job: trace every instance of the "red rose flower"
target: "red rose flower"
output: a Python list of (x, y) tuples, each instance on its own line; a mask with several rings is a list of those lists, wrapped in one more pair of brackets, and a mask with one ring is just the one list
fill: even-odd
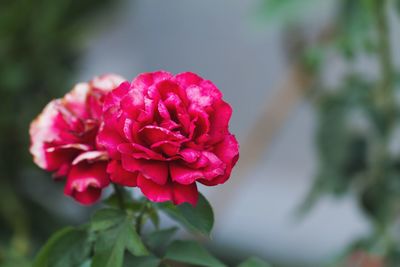
[(141, 74), (130, 83), (126, 81), (106, 96), (103, 108), (104, 114), (104, 121), (98, 136), (98, 143), (105, 147), (111, 160), (107, 168), (111, 181), (115, 183), (127, 186), (138, 186), (146, 197), (155, 202), (161, 202), (170, 200), (177, 204), (188, 202), (195, 206), (198, 198), (197, 182), (210, 186), (223, 183), (229, 178), (232, 169), (238, 159), (238, 144), (234, 136), (227, 130), (232, 111), (231, 106), (222, 100), (222, 94), (214, 84), (192, 73), (182, 73), (175, 76), (167, 72), (158, 72)]
[(31, 144), (30, 151), (34, 157), (35, 163), (43, 169), (54, 172), (54, 178), (67, 177), (64, 194), (71, 196), (81, 203), (86, 205), (91, 204), (99, 198), (103, 188), (109, 185), (109, 178), (106, 172), (108, 157), (106, 152), (96, 144), (96, 138), (101, 121), (103, 101), (105, 94), (118, 86), (124, 80), (116, 75), (104, 75), (93, 79), (88, 83), (77, 84), (72, 90), (61, 99), (52, 100), (37, 118), (31, 123), (30, 130)]

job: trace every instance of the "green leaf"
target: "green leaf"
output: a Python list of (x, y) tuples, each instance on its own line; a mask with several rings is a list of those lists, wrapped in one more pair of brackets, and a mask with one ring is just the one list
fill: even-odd
[(130, 223), (128, 219), (125, 223), (125, 224), (124, 228), (121, 234), (125, 237), (125, 245), (127, 250), (132, 254), (136, 256), (144, 256), (149, 254), (147, 250), (140, 237), (131, 223)]
[(93, 260), (90, 259), (86, 260), (82, 265), (81, 263), (80, 267), (90, 267), (92, 262), (92, 261)]
[(148, 255), (148, 251), (142, 242), (139, 236), (134, 229), (134, 227), (129, 217), (128, 217), (116, 225), (106, 230), (99, 232), (96, 240), (95, 249), (95, 254), (93, 258), (92, 267), (120, 267), (123, 265), (124, 253), (126, 249), (135, 256), (141, 256)]
[(154, 226), (154, 227), (158, 229), (160, 224), (160, 220), (159, 215), (156, 209), (152, 206), (151, 206), (147, 208), (147, 210), (146, 214), (150, 219)]
[(145, 256), (140, 257), (130, 256), (131, 255), (127, 256), (124, 263), (124, 267), (157, 267), (160, 265), (161, 261), (161, 260), (153, 256)]
[(142, 206), (141, 202), (135, 200), (132, 196), (130, 192), (122, 187), (119, 188), (121, 195), (121, 196), (118, 196), (115, 192), (108, 197), (104, 202), (107, 205), (111, 207), (119, 209), (120, 207), (120, 199), (118, 199), (122, 196), (122, 199), (124, 203), (125, 208), (129, 210), (135, 211), (139, 211), (140, 210)]
[(145, 239), (146, 243), (152, 250), (156, 250), (158, 249), (166, 246), (178, 229), (179, 228), (173, 227), (171, 228), (170, 228), (159, 230), (154, 231), (147, 235)]
[(174, 241), (168, 248), (166, 252), (165, 259), (191, 264), (208, 267), (225, 267), (225, 265), (213, 256), (205, 249), (197, 243), (193, 241)]
[(91, 230), (96, 231), (100, 231), (105, 230), (109, 228), (122, 222), (126, 217), (126, 213), (118, 209), (110, 208), (107, 208), (99, 210), (92, 216), (91, 225)]
[(237, 266), (240, 267), (270, 267), (272, 266), (260, 259), (255, 257), (252, 257), (250, 258), (239, 265)]
[(32, 264), (26, 257), (15, 251), (15, 248), (8, 248), (8, 249), (1, 246), (0, 247), (0, 266), (3, 267), (32, 267)]
[(55, 233), (42, 248), (39, 252), (33, 264), (33, 267), (78, 267), (89, 257), (90, 249), (90, 243), (88, 240), (88, 235), (86, 231), (69, 227), (67, 227)]
[(400, 13), (400, 0), (395, 0), (395, 7), (398, 13)]
[(294, 23), (302, 20), (307, 19), (307, 15), (309, 14), (310, 10), (319, 10), (325, 1), (313, 0), (305, 0), (301, 1), (295, 0), (263, 0), (262, 4), (258, 10), (261, 15), (271, 21), (281, 24)]
[(169, 202), (162, 203), (158, 205), (168, 216), (184, 225), (189, 230), (194, 232), (198, 232), (205, 235), (210, 235), (214, 222), (214, 216), (212, 208), (210, 204), (202, 194), (200, 194), (198, 202), (195, 207), (187, 203), (180, 205), (176, 206)]
[[(93, 258), (91, 267), (121, 267), (123, 263), (124, 252), (125, 248), (123, 242), (119, 240), (119, 238), (117, 238), (117, 240), (108, 248), (103, 250), (97, 249)], [(111, 239), (110, 242), (111, 244)]]

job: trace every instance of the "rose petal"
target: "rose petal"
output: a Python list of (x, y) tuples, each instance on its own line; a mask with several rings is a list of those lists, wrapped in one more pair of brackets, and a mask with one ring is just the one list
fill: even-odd
[(226, 164), (213, 153), (207, 151), (203, 151), (199, 161), (195, 164), (192, 165), (200, 168), (200, 166), (204, 166), (203, 170), (203, 174), (206, 180), (211, 180), (218, 176), (225, 174)]
[(195, 84), (189, 86), (186, 90), (187, 96), (189, 100), (191, 103), (191, 108), (194, 109), (204, 109), (211, 106), (222, 98), (222, 94), (214, 84), (210, 81), (202, 81), (199, 85), (195, 85)]
[[(43, 149), (45, 154), (45, 163), (46, 165), (44, 169), (48, 170), (49, 171), (56, 171), (60, 168), (64, 166), (64, 169), (67, 168), (65, 165), (70, 165), (74, 158), (78, 156), (81, 152), (82, 154), (82, 149), (78, 148), (79, 146), (70, 145), (66, 145), (64, 146), (50, 146), (49, 148)], [(49, 145), (45, 144), (45, 147)], [(60, 174), (63, 173), (61, 170)]]
[(141, 139), (147, 143), (149, 145), (163, 141), (174, 141), (176, 142), (184, 140), (185, 138), (184, 136), (176, 132), (173, 132), (163, 128), (156, 126), (151, 125), (143, 127), (139, 132), (139, 135)]
[(140, 110), (140, 112), (136, 119), (138, 122), (143, 123), (152, 123), (155, 119), (155, 115), (157, 107), (157, 100), (149, 98), (145, 98), (144, 101), (144, 109)]
[(170, 130), (170, 131), (175, 130), (181, 128), (181, 127), (182, 126), (177, 123), (171, 120), (164, 120), (166, 121), (162, 121), (159, 125), (160, 127)]
[(203, 151), (197, 162), (187, 165), (184, 163), (171, 162), (169, 166), (170, 166), (170, 172), (172, 180), (181, 184), (187, 185), (193, 183), (199, 179), (212, 180), (216, 177), (224, 174), (225, 172), (226, 164), (219, 159), (216, 155), (210, 152)]
[(174, 94), (170, 94), (164, 101), (164, 103), (170, 113), (171, 119), (178, 123), (180, 123), (184, 131), (187, 132), (189, 131), (190, 123), (190, 117), (184, 104), (180, 98), (176, 95)]
[(164, 160), (163, 156), (156, 152), (141, 145), (133, 143), (121, 143), (123, 144), (119, 144), (117, 148), (120, 153), (129, 155), (135, 158), (140, 159), (145, 159), (152, 160), (150, 159), (157, 160)]
[(179, 151), (181, 145), (180, 144), (176, 142), (166, 141), (162, 141), (155, 143), (152, 146), (151, 144), (151, 148), (158, 151), (159, 149), (161, 153), (163, 153), (169, 157), (172, 157), (176, 155)]
[(157, 107), (158, 113), (161, 117), (162, 118), (167, 121), (170, 121), (171, 118), (169, 112), (167, 108), (163, 102), (163, 101), (160, 100), (158, 103)]
[(150, 179), (154, 182), (158, 184), (163, 185), (167, 182), (168, 176), (168, 166), (166, 162), (148, 160), (136, 159), (132, 157), (126, 155), (122, 155), (122, 165), (125, 170), (132, 172), (140, 172), (142, 176), (147, 177), (145, 178)]
[(136, 122), (131, 119), (127, 118), (124, 123), (124, 124), (123, 130), (124, 136), (128, 141), (133, 142), (137, 140), (136, 136), (137, 131), (140, 129), (140, 125)]
[(204, 175), (202, 171), (197, 169), (193, 169), (189, 167), (182, 164), (176, 163), (170, 163), (170, 172), (172, 180), (178, 183), (186, 185), (193, 183), (198, 179), (203, 178), (204, 178)]
[(98, 162), (94, 164), (83, 163), (73, 166), (71, 169), (66, 182), (64, 193), (72, 197), (82, 204), (84, 205), (88, 205), (92, 204), (97, 201), (100, 197), (102, 189), (109, 185), (109, 180), (106, 171), (106, 162)]
[(88, 152), (82, 153), (73, 160), (72, 165), (76, 165), (83, 161), (88, 161), (86, 162), (91, 163), (97, 161), (103, 161), (108, 160), (108, 156), (106, 152), (104, 151), (90, 151)]
[(103, 109), (104, 112), (109, 110), (111, 109), (115, 109), (116, 107), (120, 107), (121, 99), (129, 92), (131, 84), (127, 81), (126, 80), (125, 82), (121, 83), (118, 87), (107, 94), (104, 100)]
[(215, 105), (214, 110), (214, 111), (210, 116), (210, 128), (209, 132), (210, 140), (211, 143), (215, 143), (220, 141), (229, 133), (228, 128), (229, 122), (232, 114), (232, 110), (231, 106), (227, 103), (223, 101), (220, 101), (219, 103)]
[(180, 153), (179, 153), (184, 161), (189, 163), (193, 163), (200, 157), (201, 153), (198, 151), (193, 149), (188, 148), (180, 151)]
[(86, 101), (90, 87), (87, 83), (78, 83), (70, 92), (65, 95), (63, 99), (61, 99), (62, 103), (62, 104), (66, 109), (69, 112), (73, 114), (73, 116), (80, 118), (87, 118), (88, 116), (86, 104)]
[(169, 79), (173, 77), (174, 76), (170, 73), (165, 71), (156, 71), (158, 72), (147, 73), (143, 73), (137, 76), (132, 82), (132, 88), (139, 90), (142, 92), (147, 92), (148, 88), (155, 84)]
[(234, 135), (230, 134), (225, 137), (224, 140), (215, 147), (214, 154), (220, 159), (224, 162), (228, 164), (230, 163), (232, 166), (235, 165), (238, 159), (239, 155), (239, 145)]
[(100, 119), (103, 112), (103, 103), (105, 98), (105, 94), (116, 88), (125, 80), (121, 76), (113, 74), (106, 74), (94, 78), (88, 83), (91, 89), (88, 95), (86, 103), (90, 112), (91, 117), (96, 119)]
[(177, 83), (172, 80), (166, 80), (156, 84), (156, 88), (161, 98), (162, 99), (166, 99), (171, 96), (175, 96), (180, 99), (183, 103), (188, 103), (187, 99), (186, 94), (184, 89), (180, 87)]
[(203, 143), (208, 140), (209, 136), (209, 134), (210, 124), (208, 115), (204, 112), (199, 110), (195, 116), (195, 118), (192, 122), (195, 126), (190, 128), (190, 137), (195, 140), (197, 140), (197, 143)]
[(223, 141), (217, 145), (214, 151), (215, 155), (226, 164), (225, 174), (219, 176), (214, 179), (208, 181), (204, 179), (198, 180), (200, 182), (206, 185), (211, 186), (224, 183), (230, 176), (232, 169), (236, 163), (239, 157), (239, 146), (237, 141), (234, 135), (227, 135)]
[(107, 167), (107, 171), (110, 175), (110, 180), (115, 183), (124, 186), (135, 187), (137, 184), (137, 173), (130, 172), (125, 170), (122, 166), (121, 161), (114, 160), (109, 163)]
[(118, 159), (120, 157), (118, 149), (118, 145), (126, 141), (125, 140), (117, 131), (116, 131), (104, 125), (100, 130), (97, 136), (97, 145), (102, 148), (103, 147), (106, 149), (110, 157), (114, 159)]
[(188, 185), (184, 185), (177, 183), (173, 183), (172, 187), (173, 197), (173, 201), (175, 205), (179, 205), (186, 202), (191, 204), (192, 206), (196, 206), (198, 199), (198, 192), (196, 183), (195, 183)]
[(111, 74), (106, 74), (98, 76), (92, 79), (89, 83), (89, 84), (92, 88), (107, 92), (112, 90), (118, 87), (121, 83), (125, 81), (123, 77), (116, 74), (110, 73)]
[(71, 165), (68, 161), (68, 163), (64, 163), (60, 165), (56, 171), (52, 176), (55, 180), (59, 180), (63, 178), (68, 174), (71, 167)]
[(122, 99), (120, 103), (121, 107), (121, 108), (126, 114), (128, 116), (131, 118), (136, 119), (139, 115), (144, 109), (145, 101), (143, 94), (138, 90), (130, 90)]
[(53, 125), (54, 119), (58, 116), (58, 112), (56, 106), (56, 101), (51, 101), (44, 109), (40, 115), (31, 123), (29, 133), (30, 133), (31, 141), (30, 151), (34, 158), (34, 162), (40, 167), (44, 169), (48, 169), (48, 164), (46, 160), (46, 157), (44, 149), (44, 143), (50, 141), (57, 139), (58, 136), (56, 131), (53, 130)]
[(170, 184), (162, 185), (155, 183), (149, 179), (145, 178), (144, 176), (139, 174), (137, 180), (137, 184), (140, 189), (145, 196), (152, 201), (157, 202), (163, 202), (173, 200), (172, 189), (171, 191), (171, 186)]
[(185, 73), (181, 73), (175, 76), (175, 80), (182, 88), (186, 90), (189, 86), (195, 85), (199, 85), (203, 80), (203, 78), (202, 78), (196, 74), (191, 72), (183, 72)]

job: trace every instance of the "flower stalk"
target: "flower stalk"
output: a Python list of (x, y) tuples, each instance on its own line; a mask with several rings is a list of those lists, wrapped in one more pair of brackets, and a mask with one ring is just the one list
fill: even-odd
[(391, 48), (389, 36), (389, 27), (388, 22), (386, 16), (386, 8), (387, 0), (375, 0), (375, 6), (374, 10), (375, 14), (376, 26), (378, 38), (378, 51), (377, 51), (379, 60), (381, 76), (381, 84), (379, 88), (378, 101), (380, 102), (377, 104), (381, 107), (390, 129), (393, 124), (395, 112), (395, 104), (393, 94), (394, 84), (393, 78), (394, 70), (393, 66)]
[(114, 191), (117, 198), (118, 204), (120, 209), (122, 210), (126, 210), (126, 206), (125, 203), (122, 189), (117, 185), (115, 184), (113, 184)]

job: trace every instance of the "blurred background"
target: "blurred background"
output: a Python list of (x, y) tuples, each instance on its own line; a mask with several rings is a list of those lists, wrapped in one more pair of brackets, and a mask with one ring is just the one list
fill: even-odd
[(130, 80), (139, 73), (163, 69), (175, 73), (191, 71), (213, 81), (220, 89), (234, 110), (230, 126), (241, 142), (241, 158), (228, 184), (215, 188), (201, 188), (215, 209), (216, 222), (209, 248), (229, 262), (236, 262), (250, 255), (257, 255), (279, 266), (399, 266), (400, 252), (399, 234), (400, 178), (399, 76), (396, 68), (400, 53), (399, 17), (400, 0), (229, 0), (112, 1), (108, 0), (0, 0), (0, 266), (21, 266), (54, 231), (62, 226), (85, 221), (91, 212), (63, 195), (62, 184), (55, 184), (49, 175), (35, 167), (28, 152), (29, 141), (28, 132), (29, 123), (52, 98), (60, 97), (76, 83), (104, 73), (118, 73)]

